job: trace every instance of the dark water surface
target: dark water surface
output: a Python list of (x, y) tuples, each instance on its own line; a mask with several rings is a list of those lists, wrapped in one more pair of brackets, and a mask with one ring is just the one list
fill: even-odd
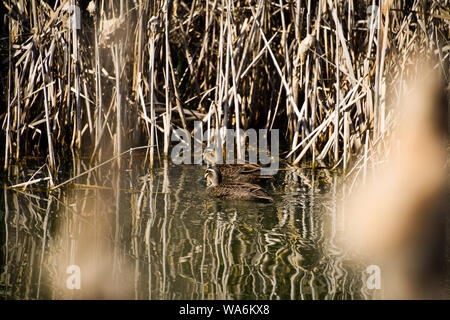
[[(324, 169), (281, 168), (274, 181), (264, 185), (274, 199), (274, 204), (210, 199), (205, 195), (205, 186), (198, 181), (206, 166), (165, 164), (151, 171), (136, 164), (120, 171), (108, 169), (96, 170), (57, 190), (50, 192), (36, 183), (24, 191), (4, 188), (28, 180), (39, 167), (16, 171), (15, 181), (3, 179), (3, 188), (0, 200), (0, 297), (4, 299), (61, 299), (96, 298), (159, 299), (366, 299), (371, 297), (365, 286), (363, 268), (350, 267), (343, 253), (333, 242), (339, 227), (336, 222), (340, 177)], [(69, 289), (67, 283), (72, 274), (66, 270), (72, 264), (80, 267), (81, 289)], [(65, 171), (69, 178), (89, 169), (84, 160), (76, 160)], [(49, 176), (45, 171), (36, 175), (33, 179)]]

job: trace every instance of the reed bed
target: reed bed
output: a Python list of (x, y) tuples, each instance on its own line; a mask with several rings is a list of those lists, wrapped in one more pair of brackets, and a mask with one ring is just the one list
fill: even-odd
[(157, 158), (169, 156), (172, 130), (181, 128), (191, 136), (194, 131), (193, 120), (202, 121), (207, 129), (234, 128), (237, 132), (251, 128), (281, 129), (283, 143), (287, 145), (286, 157), (294, 166), (308, 159), (314, 167), (321, 163), (349, 171), (357, 163), (355, 155), (362, 153), (367, 156), (392, 125), (390, 102), (400, 94), (392, 83), (403, 78), (416, 56), (437, 59), (436, 67), (448, 82), (450, 4), (448, 0), (434, 1), (340, 1), (322, 0), (316, 1), (214, 0), (194, 1), (126, 0), (78, 1), (74, 0), (56, 1), (13, 0), (4, 3), (7, 9), (9, 37), (2, 39), (2, 55), (7, 63), (2, 65), (3, 98), (1, 116), (4, 168), (26, 156), (38, 154), (46, 156), (50, 172), (55, 172), (55, 163), (71, 149), (74, 153), (89, 154), (91, 162), (98, 163), (115, 156), (120, 167), (120, 154), (131, 147), (149, 145), (148, 160), (152, 167)]

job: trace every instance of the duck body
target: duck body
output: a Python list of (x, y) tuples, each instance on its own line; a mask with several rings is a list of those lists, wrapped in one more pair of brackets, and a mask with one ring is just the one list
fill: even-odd
[(215, 198), (228, 199), (244, 200), (263, 201), (273, 202), (272, 198), (262, 187), (250, 183), (242, 182), (232, 182), (222, 183), (222, 177), (219, 169), (217, 166), (213, 166), (206, 169), (205, 177), (208, 181), (208, 185), (206, 190), (208, 195)]
[(216, 164), (215, 159), (215, 154), (213, 150), (209, 152), (205, 153), (205, 160), (213, 166), (218, 168), (220, 172), (221, 177), (226, 181), (241, 182), (254, 182), (258, 183), (271, 180), (274, 178), (272, 175), (261, 175), (261, 166), (257, 164), (248, 163), (228, 164)]
[(220, 172), (223, 178), (228, 181), (245, 182), (262, 182), (272, 180), (274, 176), (268, 175), (262, 175), (260, 166), (256, 164), (251, 164), (245, 163), (247, 164), (220, 164), (216, 165)]

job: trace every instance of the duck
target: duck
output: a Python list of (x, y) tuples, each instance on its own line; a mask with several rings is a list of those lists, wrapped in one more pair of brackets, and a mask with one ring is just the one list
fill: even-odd
[(206, 190), (208, 195), (211, 197), (225, 199), (245, 200), (256, 201), (273, 202), (272, 197), (261, 187), (254, 184), (243, 182), (222, 182), (222, 174), (217, 166), (209, 166), (205, 171), (204, 177), (207, 181), (207, 186)]
[(212, 152), (205, 153), (204, 159), (209, 163), (218, 168), (222, 177), (225, 181), (240, 182), (244, 182), (259, 183), (269, 181), (275, 177), (272, 175), (261, 175), (261, 166), (257, 164), (248, 163), (236, 164), (216, 164), (215, 161), (214, 151), (210, 151)]

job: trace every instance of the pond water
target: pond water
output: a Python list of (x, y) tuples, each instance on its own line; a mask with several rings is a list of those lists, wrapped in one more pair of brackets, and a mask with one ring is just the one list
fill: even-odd
[[(157, 169), (144, 168), (135, 160), (127, 169), (117, 170), (102, 168), (95, 170), (52, 192), (36, 183), (23, 190), (5, 188), (14, 184), (47, 176), (46, 170), (31, 177), (40, 166), (16, 167), (9, 179), (3, 178), (3, 190), (0, 200), (0, 298), (5, 299), (98, 299), (107, 298), (144, 299), (367, 299), (371, 297), (364, 283), (364, 266), (354, 266), (347, 262), (345, 255), (335, 244), (335, 236), (339, 229), (336, 218), (341, 178), (325, 169), (295, 168), (283, 165), (275, 179), (264, 186), (274, 198), (274, 203), (263, 203), (209, 199), (205, 193), (205, 186), (197, 180), (204, 174), (205, 165), (175, 165), (166, 161)], [(69, 178), (89, 169), (88, 160), (77, 159), (59, 171)], [(80, 274), (79, 282), (72, 276)]]

